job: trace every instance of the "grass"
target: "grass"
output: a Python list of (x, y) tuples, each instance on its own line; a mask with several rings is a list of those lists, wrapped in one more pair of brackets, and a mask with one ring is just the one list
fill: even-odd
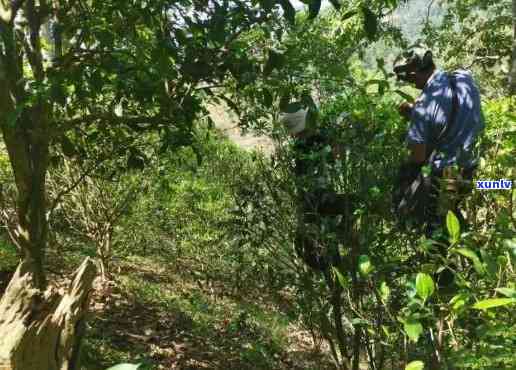
[(162, 261), (154, 261), (150, 258), (134, 257), (119, 266), (120, 271), (112, 285), (97, 290), (93, 298), (95, 318), (91, 320), (84, 348), (84, 365), (86, 370), (101, 370), (120, 362), (142, 363), (153, 369), (319, 369), (332, 368), (329, 358), (314, 352), (300, 329), (277, 306), (276, 302), (254, 303), (251, 296), (229, 296), (225, 294), (224, 286), (214, 289), (207, 283), (197, 280), (196, 276), (179, 264), (165, 266)]

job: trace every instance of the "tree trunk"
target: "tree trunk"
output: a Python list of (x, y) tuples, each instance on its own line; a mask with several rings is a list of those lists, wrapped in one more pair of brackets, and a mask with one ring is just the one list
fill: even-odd
[(513, 26), (513, 43), (512, 58), (510, 75), (509, 76), (510, 92), (511, 96), (516, 94), (516, 0), (513, 0), (512, 3)]
[[(0, 90), (0, 127), (13, 171), (17, 192), (17, 226), (11, 230), (10, 235), (22, 254), (22, 261), (0, 300), (0, 370), (72, 370), (76, 368), (81, 334), (88, 297), (96, 271), (93, 263), (88, 258), (77, 271), (67, 291), (61, 296), (47, 286), (44, 264), (48, 228), (45, 179), (48, 167), (49, 145), (53, 127), (51, 123), (51, 104), (45, 96), (25, 86), (30, 79), (43, 84), (45, 79), (39, 36), (42, 19), (36, 8), (34, 1), (22, 2), (0, 1)], [(14, 22), (20, 5), (25, 5), (23, 15), (28, 22), (17, 24), (21, 27), (15, 31)], [(30, 78), (24, 75), (24, 68), (30, 66), (32, 73)]]
[(44, 293), (36, 287), (30, 267), (25, 261), (21, 263), (6, 290), (0, 302), (0, 370), (73, 370), (77, 369), (81, 335), (83, 328), (89, 293), (96, 274), (96, 267), (88, 257), (76, 271), (69, 286), (64, 295), (60, 297), (53, 289), (47, 289)]

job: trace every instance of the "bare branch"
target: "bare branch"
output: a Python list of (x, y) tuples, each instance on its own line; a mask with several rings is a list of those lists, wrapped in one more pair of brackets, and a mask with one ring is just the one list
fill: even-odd
[(469, 69), (475, 64), (480, 62), (481, 63), (492, 60), (493, 61), (497, 61), (501, 59), (499, 56), (483, 56), (479, 57), (475, 57), (469, 65), (465, 67), (465, 69)]
[(428, 5), (427, 12), (425, 23), (428, 27), (430, 23), (430, 16), (432, 5), (433, 7), (434, 0), (431, 0)]
[(53, 202), (49, 210), (48, 215), (48, 219), (50, 219), (54, 211), (63, 197), (64, 196), (75, 189), (76, 187), (80, 185), (82, 181), (101, 165), (107, 158), (102, 158), (97, 162), (89, 168), (74, 181), (70, 186), (58, 193)]

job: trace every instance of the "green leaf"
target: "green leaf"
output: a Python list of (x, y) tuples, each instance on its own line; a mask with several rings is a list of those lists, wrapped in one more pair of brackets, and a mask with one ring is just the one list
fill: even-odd
[(138, 370), (138, 368), (142, 365), (140, 364), (136, 364), (122, 363), (124, 364), (119, 364), (109, 368), (106, 370)]
[(417, 342), (420, 336), (423, 332), (423, 327), (419, 321), (413, 319), (409, 319), (404, 322), (404, 330), (410, 339), (411, 340), (415, 343)]
[(512, 256), (516, 258), (516, 239), (508, 239), (504, 240), (503, 244), (505, 248), (509, 249), (510, 253), (511, 251)]
[(368, 8), (364, 6), (362, 7), (362, 11), (364, 18), (364, 29), (366, 33), (367, 38), (371, 41), (375, 39), (378, 29), (378, 23), (376, 15)]
[(475, 269), (478, 274), (482, 275), (485, 273), (485, 269), (477, 254), (472, 250), (464, 247), (465, 248), (456, 248), (452, 249), (452, 252), (455, 252), (471, 260), (473, 263)]
[(410, 95), (400, 90), (395, 90), (394, 92), (396, 93), (408, 101), (408, 102), (413, 103), (415, 102), (415, 99)]
[(469, 295), (465, 293), (461, 293), (457, 295), (456, 295), (449, 301), (449, 305), (450, 305), (453, 311), (457, 311), (464, 307), (467, 302), (469, 299)]
[(366, 276), (370, 274), (374, 269), (374, 267), (371, 262), (368, 256), (366, 255), (360, 255), (358, 260), (359, 270), (360, 274), (365, 277)]
[(342, 275), (338, 268), (334, 267), (333, 266), (333, 270), (335, 274), (340, 285), (344, 288), (345, 288), (349, 285), (348, 284), (345, 277)]
[(424, 368), (424, 363), (421, 361), (411, 361), (405, 368), (405, 370), (423, 370)]
[(491, 299), (488, 299), (477, 302), (473, 307), (475, 309), (483, 309), (481, 310), (492, 308), (516, 303), (516, 298), (495, 298)]
[(280, 4), (283, 10), (285, 19), (292, 25), (295, 25), (295, 16), (296, 12), (295, 9), (288, 0), (279, 0), (279, 4)]
[(454, 243), (458, 242), (460, 235), (460, 226), (459, 222), (457, 218), (452, 211), (448, 211), (447, 218), (446, 216), (446, 221), (447, 229), (451, 239), (452, 243)]
[(319, 13), (321, 5), (321, 0), (311, 0), (309, 4), (309, 14), (308, 19), (312, 19), (316, 18)]
[(503, 287), (502, 288), (498, 288), (494, 289), (498, 292), (499, 292), (507, 297), (512, 298), (516, 298), (516, 289)]
[(380, 292), (382, 301), (385, 303), (387, 302), (390, 296), (390, 289), (386, 282), (384, 281), (383, 281), (380, 286)]
[(433, 280), (431, 276), (425, 273), (418, 273), (416, 279), (416, 290), (418, 295), (425, 301), (433, 294), (435, 290), (435, 286)]

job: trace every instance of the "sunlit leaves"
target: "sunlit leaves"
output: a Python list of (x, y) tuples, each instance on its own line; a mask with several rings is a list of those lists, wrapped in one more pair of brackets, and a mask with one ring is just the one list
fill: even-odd
[(510, 298), (516, 298), (516, 289), (503, 287), (501, 288), (496, 288), (495, 290), (500, 293)]
[(390, 297), (391, 291), (389, 287), (385, 281), (383, 281), (380, 286), (380, 296), (383, 303), (386, 304), (388, 301)]
[(400, 90), (395, 90), (394, 92), (402, 97), (406, 100), (411, 103), (414, 103), (415, 99), (410, 95)]
[(374, 269), (374, 267), (369, 258), (367, 255), (360, 255), (358, 261), (358, 267), (359, 271), (362, 276), (367, 277)]
[(404, 330), (407, 335), (412, 342), (417, 342), (420, 336), (423, 332), (423, 327), (421, 323), (415, 319), (409, 318), (403, 322)]
[(126, 363), (122, 364), (119, 364), (109, 368), (106, 370), (137, 370), (140, 368), (141, 364), (133, 364)]
[(456, 295), (449, 301), (449, 304), (452, 310), (456, 312), (461, 310), (466, 304), (468, 301), (470, 296), (465, 293), (461, 293)]
[(338, 281), (340, 285), (344, 288), (348, 287), (349, 284), (344, 276), (339, 270), (337, 267), (333, 267), (333, 270)]
[(411, 361), (405, 368), (405, 370), (424, 370), (424, 363), (421, 361)]
[(425, 273), (418, 273), (416, 279), (416, 286), (417, 294), (425, 301), (430, 297), (431, 297), (435, 290), (435, 286), (432, 277)]
[(468, 248), (462, 247), (460, 248), (453, 248), (452, 251), (453, 252), (457, 253), (467, 258), (473, 262), (473, 265), (475, 269), (478, 274), (482, 275), (485, 273), (485, 269), (477, 254), (472, 250)]
[(451, 242), (454, 244), (458, 242), (460, 235), (460, 225), (458, 220), (456, 216), (450, 211), (449, 210), (446, 219), (446, 224), (448, 232), (450, 236)]
[(473, 307), (473, 308), (481, 310), (484, 310), (496, 307), (509, 305), (514, 304), (516, 303), (516, 298), (491, 298), (493, 299), (488, 299), (477, 302)]
[(356, 10), (350, 10), (343, 14), (340, 18), (342, 21), (346, 20), (358, 14), (358, 11)]

